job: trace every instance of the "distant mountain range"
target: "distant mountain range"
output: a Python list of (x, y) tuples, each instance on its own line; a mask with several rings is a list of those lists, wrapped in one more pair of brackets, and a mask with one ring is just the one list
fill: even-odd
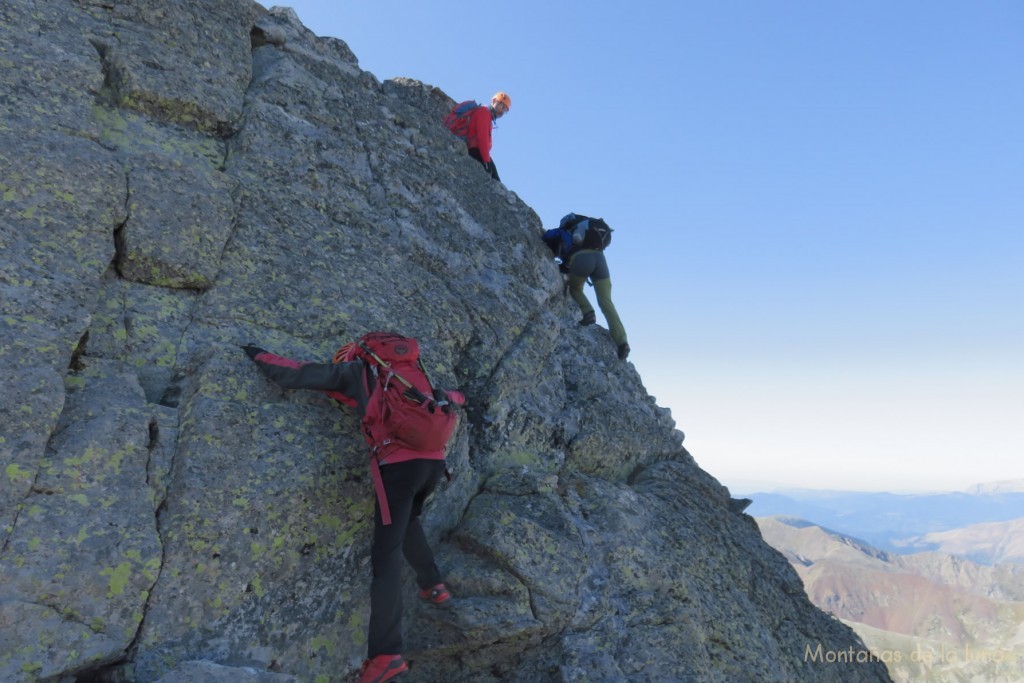
[(1014, 562), (1024, 564), (1024, 517), (1005, 522), (988, 522), (946, 531), (934, 532), (893, 542), (903, 552), (936, 551), (947, 554), (961, 556), (983, 564), (994, 564), (1006, 562)]
[(1006, 563), (986, 567), (957, 556), (934, 552), (899, 555), (886, 552), (857, 539), (800, 519), (774, 517), (756, 519), (766, 541), (786, 556), (803, 581), (808, 596), (814, 604), (844, 621), (856, 630), (872, 653), (886, 663), (896, 683), (1006, 683), (1024, 681), (1024, 564)]
[(977, 562), (987, 564), (1003, 561), (1024, 562), (1024, 479), (976, 486), (967, 491), (924, 494), (904, 494), (796, 489), (778, 492), (744, 494), (754, 502), (745, 512), (755, 517), (781, 516), (813, 521), (817, 525), (863, 541), (878, 549), (901, 554), (935, 550), (966, 556)]

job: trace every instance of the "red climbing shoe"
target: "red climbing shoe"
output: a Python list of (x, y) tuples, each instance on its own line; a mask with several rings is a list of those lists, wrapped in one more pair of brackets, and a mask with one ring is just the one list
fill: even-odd
[(390, 680), (407, 671), (408, 667), (400, 655), (379, 655), (371, 659), (364, 661), (356, 683), (383, 683)]
[(421, 600), (435, 605), (439, 605), (449, 600), (451, 596), (449, 592), (442, 582), (429, 589), (419, 591), (418, 595)]

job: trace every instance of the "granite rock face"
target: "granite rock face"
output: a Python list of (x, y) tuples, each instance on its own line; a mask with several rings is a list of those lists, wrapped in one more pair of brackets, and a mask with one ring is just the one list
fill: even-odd
[[(437, 88), (406, 79), (378, 83), (341, 40), (315, 37), (288, 8), (266, 10), (246, 0), (6, 0), (0, 7), (0, 595), (0, 679), (7, 681), (338, 681), (350, 676), (365, 655), (372, 499), (356, 418), (316, 393), (282, 391), (266, 381), (238, 347), (251, 342), (294, 358), (327, 359), (339, 345), (367, 331), (392, 328), (419, 339), (434, 383), (463, 390), (472, 401), (448, 455), (457, 477), (433, 496), (425, 520), (454, 599), (446, 611), (415, 604), (411, 577), (405, 609), (406, 657), (415, 662), (409, 681), (887, 681), (884, 665), (854, 656), (865, 649), (852, 631), (810, 605), (786, 560), (762, 542), (758, 529), (688, 454), (668, 410), (656, 406), (631, 365), (618, 361), (606, 330), (580, 327), (540, 237), (541, 220), (514, 192), (489, 177), (439, 123), (453, 100)], [(827, 662), (807, 659), (818, 645), (838, 656)]]

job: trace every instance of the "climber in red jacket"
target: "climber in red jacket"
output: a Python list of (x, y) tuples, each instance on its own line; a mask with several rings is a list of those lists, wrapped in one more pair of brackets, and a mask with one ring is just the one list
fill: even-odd
[(420, 521), (425, 502), (445, 473), (446, 443), (459, 420), (453, 411), (467, 402), (461, 392), (433, 389), (419, 364), (419, 346), (416, 340), (393, 333), (374, 332), (340, 348), (332, 363), (301, 362), (280, 356), (251, 344), (241, 348), (268, 378), (284, 389), (314, 389), (357, 410), (371, 454), (370, 469), (377, 495), (371, 556), (370, 617), (368, 635), (368, 657), (359, 674), (358, 683), (384, 683), (409, 670), (402, 657), (401, 590), (403, 557), (413, 568), (419, 588), (418, 598), (433, 605), (442, 605), (450, 599)]
[(469, 155), (480, 162), (491, 175), (494, 180), (500, 180), (490, 153), (492, 145), (492, 130), (494, 122), (508, 112), (512, 101), (506, 92), (499, 92), (492, 96), (490, 107), (480, 106), (472, 110), (469, 115), (469, 123), (466, 140)]

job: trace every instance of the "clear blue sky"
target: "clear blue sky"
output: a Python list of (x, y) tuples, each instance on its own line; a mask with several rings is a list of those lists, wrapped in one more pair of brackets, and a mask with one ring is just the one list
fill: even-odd
[(493, 155), (504, 183), (537, 211), (548, 227), (569, 210), (603, 217), (617, 230), (609, 255), (615, 301), (630, 336), (631, 358), (658, 404), (669, 407), (698, 463), (737, 493), (764, 488), (765, 481), (788, 486), (898, 491), (956, 489), (984, 481), (1024, 478), (1024, 5), (1018, 1), (802, 1), (472, 2), (293, 0), (288, 4), (314, 33), (343, 39), (376, 78), (411, 77), (439, 87), (455, 99), (487, 99), (499, 88), (511, 94), (512, 108), (494, 133)]

